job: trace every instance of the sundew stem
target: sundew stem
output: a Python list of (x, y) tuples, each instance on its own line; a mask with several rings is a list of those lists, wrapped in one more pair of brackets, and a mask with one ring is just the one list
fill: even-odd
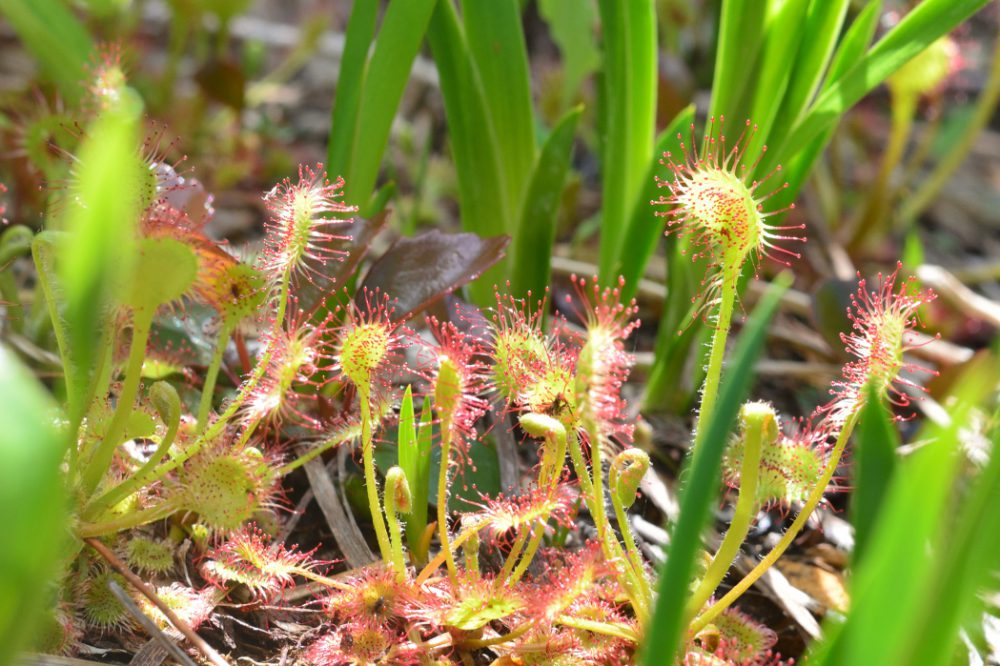
[(199, 427), (206, 423), (211, 406), (217, 380), (224, 354), (232, 332), (231, 327), (227, 325), (223, 327), (219, 334), (210, 364), (207, 368), (202, 390), (197, 417), (197, 422)]
[(644, 573), (643, 560), (634, 539), (631, 528), (627, 520), (627, 516), (621, 503), (613, 493), (612, 503), (622, 534), (625, 546), (638, 587), (644, 598), (651, 598), (651, 591)]
[(869, 197), (861, 215), (852, 229), (848, 247), (857, 248), (863, 246), (876, 230), (890, 228), (887, 218), (890, 212), (890, 202), (893, 193), (892, 176), (901, 161), (910, 137), (913, 122), (917, 107), (918, 95), (909, 93), (892, 94), (890, 136), (875, 181), (869, 191)]
[[(539, 473), (539, 485), (547, 486), (550, 497), (557, 491), (562, 463), (566, 456), (567, 438), (565, 428), (546, 436), (543, 461)], [(545, 527), (547, 516), (539, 519), (533, 526), (533, 531), (531, 539), (525, 552), (517, 566), (510, 575), (507, 584), (511, 585), (519, 581), (530, 565), (540, 545), (545, 532)]]
[(536, 626), (536, 622), (527, 621), (505, 634), (483, 639), (469, 639), (461, 641), (461, 647), (470, 650), (476, 650), (502, 644), (513, 640), (525, 634)]
[(781, 539), (761, 561), (738, 583), (730, 591), (694, 620), (688, 628), (689, 634), (695, 634), (706, 626), (716, 617), (724, 611), (775, 563), (793, 542), (821, 500), (834, 473), (848, 441), (857, 422), (860, 411), (864, 407), (865, 398), (861, 398), (847, 419), (830, 454), (826, 467), (798, 515)]
[(335, 589), (343, 591), (351, 591), (355, 589), (352, 585), (344, 583), (335, 579), (320, 575), (308, 569), (300, 567), (294, 567), (291, 572), (311, 581)]
[(132, 413), (141, 380), (142, 368), (154, 313), (138, 309), (134, 315), (130, 352), (126, 367), (124, 382), (112, 420), (103, 439), (84, 469), (82, 481), (83, 490), (88, 495), (94, 492), (110, 466), (114, 453), (124, 434), (127, 422)]
[[(608, 522), (605, 510), (603, 480), (603, 474), (601, 458), (602, 438), (596, 419), (588, 414), (585, 420), (585, 426), (590, 445), (591, 466), (593, 475), (594, 509), (593, 515), (599, 537), (602, 541), (608, 537)], [(589, 400), (587, 410), (589, 413)]]
[(586, 631), (622, 639), (631, 642), (637, 642), (639, 638), (631, 627), (616, 623), (610, 623), (573, 617), (566, 615), (562, 615), (556, 620), (559, 624)]
[(496, 577), (496, 582), (495, 586), (499, 588), (508, 581), (528, 538), (531, 532), (530, 528), (519, 533), (509, 552), (502, 568)]
[(900, 218), (907, 227), (932, 203), (971, 149), (983, 128), (988, 124), (993, 115), (1000, 96), (1000, 40), (997, 39), (987, 81), (979, 92), (972, 115), (965, 123), (957, 140), (951, 142), (947, 152), (937, 163), (930, 174), (901, 204)]
[[(101, 339), (101, 349), (94, 372), (91, 384), (82, 402), (85, 407), (73, 416), (75, 420), (71, 424), (71, 432), (80, 432), (80, 428), (87, 409), (93, 408), (98, 399), (103, 400), (108, 394), (115, 366), (113, 359), (115, 344), (115, 333), (111, 317), (105, 317)], [(75, 478), (80, 463), (89, 459), (92, 455), (93, 449), (100, 445), (100, 441), (89, 447), (85, 447), (85, 443), (81, 442), (81, 447), (69, 447), (69, 478)]]
[(148, 508), (126, 514), (116, 519), (102, 523), (82, 523), (77, 530), (77, 534), (81, 539), (91, 537), (99, 537), (120, 532), (124, 530), (137, 527), (166, 518), (181, 508), (181, 497), (174, 497)]
[(634, 579), (644, 599), (651, 599), (651, 592), (645, 572), (642, 556), (635, 542), (631, 527), (628, 521), (625, 509), (617, 491), (618, 485), (618, 470), (613, 464), (609, 476), (609, 481), (611, 489), (610, 495), (613, 508), (625, 545), (625, 550), (628, 556), (628, 563), (631, 567)]
[[(603, 555), (611, 562), (618, 562), (617, 569), (621, 575), (619, 579), (626, 591), (637, 615), (644, 614), (647, 604), (646, 600), (640, 592), (641, 586), (636, 579), (636, 574), (616, 537), (605, 531), (605, 538), (599, 539)], [(571, 435), (568, 439), (568, 446), (570, 454), (580, 485), (584, 500), (592, 516), (603, 515), (603, 505), (600, 510), (600, 515), (595, 505), (596, 496), (591, 475), (583, 455), (579, 439), (576, 435)]]
[[(420, 585), (426, 582), (445, 561), (446, 557), (445, 553), (442, 551), (429, 561), (420, 572), (415, 580), (415, 584)], [(477, 533), (481, 529), (487, 524), (485, 522), (481, 522), (467, 528), (458, 535), (455, 539), (451, 541), (451, 548), (456, 549)]]
[(307, 463), (328, 450), (354, 439), (360, 436), (361, 432), (360, 426), (356, 425), (351, 425), (341, 431), (335, 436), (330, 438), (282, 466), (277, 471), (277, 476), (282, 477)]
[(396, 573), (397, 579), (400, 583), (406, 580), (406, 567), (403, 554), (402, 537), (402, 532), (397, 515), (396, 494), (395, 488), (387, 487), (385, 495), (386, 517), (388, 524), (391, 555), (391, 564)]
[(748, 533), (755, 514), (758, 508), (757, 493), (762, 452), (763, 426), (762, 422), (755, 422), (746, 431), (743, 444), (743, 458), (741, 462), (739, 492), (733, 518), (723, 540), (711, 561), (700, 583), (688, 601), (685, 612), (686, 621), (691, 622), (724, 578)]
[(447, 490), (450, 465), (450, 452), (452, 436), (452, 415), (450, 410), (446, 410), (441, 416), (440, 422), (441, 446), (437, 500), (438, 524), (438, 532), (442, 551), (445, 555), (448, 572), (453, 584), (457, 583), (458, 575), (457, 567), (449, 539), (447, 518), (448, 514), (447, 504), (448, 500)]
[[(252, 375), (246, 380), (226, 409), (211, 425), (199, 421), (198, 426), (201, 432), (195, 441), (175, 457), (160, 467), (148, 477), (147, 484), (157, 480), (181, 466), (200, 451), (207, 442), (211, 441), (222, 433), (229, 422), (246, 400), (264, 375), (274, 350), (269, 345), (258, 360)], [(280, 285), (278, 302), (272, 326), (277, 329), (282, 326), (287, 308), (291, 276), (290, 271), (286, 271), (282, 276)]]
[(693, 450), (696, 450), (710, 421), (714, 411), (720, 382), (724, 357), (736, 296), (739, 266), (728, 269), (724, 267), (721, 278), (719, 309), (715, 328), (710, 345), (710, 352), (696, 424)]
[(149, 483), (156, 466), (167, 454), (178, 432), (180, 420), (179, 418), (168, 424), (167, 431), (154, 452), (144, 464), (133, 474), (124, 481), (89, 503), (85, 509), (84, 515), (90, 517), (98, 515), (104, 510), (113, 506)]
[(382, 558), (384, 562), (390, 561), (391, 549), (386, 526), (383, 516), (375, 470), (373, 455), (373, 438), (372, 419), (370, 399), (370, 381), (357, 384), (361, 420), (361, 428), (363, 463), (366, 489), (373, 523)]
[(545, 533), (545, 518), (540, 518), (532, 524), (530, 530), (532, 535), (524, 554), (512, 572), (507, 580), (507, 585), (512, 585), (518, 582), (527, 570), (531, 563), (540, 545)]

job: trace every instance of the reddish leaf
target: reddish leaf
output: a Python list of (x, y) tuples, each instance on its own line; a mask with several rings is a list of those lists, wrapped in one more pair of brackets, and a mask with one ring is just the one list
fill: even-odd
[(417, 236), (401, 238), (380, 258), (371, 267), (358, 292), (358, 297), (362, 298), (364, 288), (371, 290), (378, 289), (395, 299), (395, 316), (400, 319), (406, 319), (476, 278), (501, 259), (510, 240), (507, 236), (483, 238), (471, 233), (447, 234), (432, 230)]
[(213, 59), (200, 68), (195, 75), (195, 79), (204, 95), (208, 98), (221, 103), (238, 111), (242, 110), (245, 100), (245, 76), (240, 65), (233, 61), (224, 59)]

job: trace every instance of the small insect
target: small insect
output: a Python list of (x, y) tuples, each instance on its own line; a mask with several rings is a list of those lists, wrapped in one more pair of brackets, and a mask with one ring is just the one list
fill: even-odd
[(381, 596), (376, 599), (376, 600), (372, 607), (372, 613), (376, 615), (381, 615), (385, 608), (386, 602), (385, 597)]
[(560, 391), (552, 400), (550, 408), (550, 412), (555, 416), (560, 417), (565, 415), (571, 411), (571, 405), (567, 397)]

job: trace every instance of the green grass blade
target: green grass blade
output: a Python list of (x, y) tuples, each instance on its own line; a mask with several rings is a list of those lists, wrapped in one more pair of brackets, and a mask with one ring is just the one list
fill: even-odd
[(542, 294), (549, 283), (552, 251), (556, 232), (557, 215), (567, 172), (569, 168), (576, 128), (583, 108), (576, 107), (565, 114), (547, 138), (534, 168), (522, 211), (521, 219), (513, 239), (511, 254), (511, 293), (520, 296), (526, 295), (529, 291), (537, 295)]
[(419, 432), (419, 436), (413, 408), (412, 388), (408, 385), (402, 400), (399, 416), (398, 445), (398, 463), (405, 473), (410, 487), (413, 507), (406, 521), (406, 535), (410, 550), (416, 553), (420, 553), (420, 541), (427, 524), (429, 489), (430, 452), (428, 423), (430, 415), (429, 401), (425, 400)]
[(859, 61), (823, 92), (800, 123), (793, 129), (778, 152), (789, 155), (796, 146), (802, 146), (838, 121), (840, 116), (880, 83), (932, 43), (961, 23), (987, 4), (988, 0), (925, 0), (908, 14)]
[[(1000, 502), (1000, 455), (993, 454), (987, 466), (980, 474), (962, 507), (959, 522), (953, 529), (949, 528), (938, 545), (940, 557), (928, 590), (912, 624), (911, 640), (903, 646), (907, 655), (901, 663), (934, 665), (948, 663), (957, 642), (959, 627), (964, 619), (975, 616), (970, 611), (981, 604), (977, 593), (990, 587), (990, 574), (996, 570), (997, 554), (1000, 550)], [(1000, 451), (1000, 428), (993, 435), (993, 452)], [(993, 361), (992, 382), (996, 382), (997, 368)], [(987, 373), (983, 378), (988, 383), (992, 379)]]
[[(664, 224), (661, 218), (656, 216), (651, 202), (659, 198), (661, 193), (655, 177), (663, 168), (660, 164), (661, 155), (676, 144), (678, 134), (684, 133), (694, 121), (695, 105), (689, 105), (677, 114), (666, 129), (659, 136), (643, 182), (643, 187), (634, 207), (620, 259), (615, 272), (625, 278), (625, 284), (622, 290), (622, 297), (625, 302), (635, 296), (637, 287), (663, 233)], [(663, 176), (668, 179), (673, 175), (668, 173)]]
[[(913, 655), (917, 661), (907, 659), (916, 635), (915, 614), (927, 607), (929, 582), (942, 573), (937, 559), (955, 548), (954, 532), (951, 526), (952, 491), (960, 457), (959, 432), (968, 419), (972, 406), (980, 403), (995, 382), (994, 369), (980, 366), (967, 373), (958, 384), (961, 388), (948, 425), (933, 427), (919, 437), (925, 444), (901, 462), (887, 493), (861, 566), (855, 571), (851, 586), (852, 606), (845, 624), (836, 634), (836, 643), (826, 648), (825, 664), (895, 664), (950, 663), (949, 661), (925, 662), (926, 655)], [(932, 608), (932, 616), (935, 623), (938, 608)]]
[[(758, 127), (758, 131), (748, 148), (748, 154), (755, 155), (765, 143), (766, 139), (782, 105), (781, 101), (787, 89), (792, 71), (788, 63), (793, 62), (802, 38), (804, 20), (809, 0), (786, 0), (782, 2), (772, 2), (768, 9), (765, 38), (761, 50), (759, 66), (751, 93), (747, 102), (747, 117)], [(743, 118), (730, 116), (732, 121), (741, 122)]]
[[(836, 122), (804, 145), (790, 145), (782, 137), (787, 138), (788, 127), (784, 129), (781, 135), (776, 135), (770, 145), (771, 150), (761, 164), (760, 173), (767, 173), (781, 161), (784, 167), (783, 174), (789, 186), (774, 197), (775, 208), (783, 208), (795, 200), (819, 156), (829, 142), (836, 128)], [(881, 2), (870, 2), (854, 20), (837, 49), (823, 83), (823, 91), (833, 85), (865, 55), (878, 23), (881, 11)], [(787, 146), (788, 155), (779, 154), (780, 146)]]
[(768, 0), (725, 0), (721, 7), (710, 113), (714, 117), (725, 115), (741, 121), (745, 115), (738, 106), (752, 78), (753, 68), (765, 31)]
[[(752, 90), (746, 104), (747, 116), (757, 127), (757, 133), (747, 149), (750, 155), (756, 155), (765, 142), (778, 115), (792, 72), (789, 63), (793, 62), (802, 39), (802, 30), (809, 0), (787, 0), (783, 2), (773, 2), (768, 9), (766, 33)], [(731, 120), (739, 122), (744, 119), (731, 116)]]
[(682, 622), (694, 562), (701, 545), (701, 533), (708, 519), (711, 505), (719, 491), (720, 464), (728, 437), (736, 420), (740, 406), (750, 390), (754, 377), (754, 365), (763, 348), (768, 326), (777, 309), (780, 298), (792, 281), (788, 273), (779, 276), (757, 306), (740, 335), (730, 366), (725, 373), (716, 409), (716, 413), (688, 464), (680, 499), (680, 517), (672, 532), (668, 558), (658, 583), (658, 601), (650, 625), (646, 631), (643, 663), (649, 666), (674, 663), (674, 656), (681, 642), (684, 629)]
[(793, 65), (788, 87), (767, 137), (767, 144), (780, 145), (791, 126), (801, 117), (819, 89), (832, 57), (850, 4), (849, 0), (811, 0), (802, 27), (802, 36), (797, 55), (789, 60)]
[(631, 220), (634, 205), (642, 188), (654, 142), (657, 81), (657, 39), (654, 3), (650, 0), (599, 0), (604, 43), (605, 121), (606, 140), (602, 150), (602, 180), (603, 200), (601, 218), (600, 275), (605, 284), (614, 279), (613, 271), (618, 263), (624, 241), (626, 223)]
[(872, 536), (872, 531), (895, 467), (899, 435), (888, 411), (875, 393), (871, 393), (861, 414), (856, 436), (854, 476), (851, 498), (851, 521), (855, 529), (855, 545), (853, 553), (854, 563), (860, 562)]
[(328, 172), (334, 177), (348, 175), (354, 147), (353, 137), (357, 129), (357, 115), (364, 83), (369, 50), (374, 37), (379, 4), (378, 0), (357, 0), (353, 5), (346, 30), (345, 44), (338, 77), (331, 119), (331, 128), (328, 147)]
[(77, 402), (85, 391), (90, 369), (96, 358), (101, 318), (112, 289), (122, 283), (133, 266), (132, 249), (138, 202), (133, 193), (139, 193), (137, 119), (110, 110), (97, 119), (90, 128), (81, 149), (77, 171), (76, 200), (68, 210), (66, 224), (68, 235), (59, 250), (58, 265), (66, 299), (66, 328), (70, 353), (79, 372), (67, 378), (67, 387), (74, 419), (81, 414), (82, 405)]
[[(345, 197), (349, 203), (366, 206), (375, 186), (384, 153), (387, 146), (392, 122), (400, 102), (414, 60), (420, 48), (432, 13), (436, 4), (436, 0), (407, 0), (388, 3), (364, 77), (356, 114), (356, 128), (352, 136), (353, 145), (348, 154), (349, 168), (344, 175), (346, 180)], [(360, 41), (367, 33), (358, 37)]]
[[(467, 44), (478, 74), (494, 136), (502, 139), (497, 146), (504, 176), (504, 189), (512, 211), (520, 209), (535, 160), (536, 148), (527, 52), (520, 18), (519, 3), (515, 0), (462, 0), (462, 13)], [(517, 218), (510, 218), (506, 232), (511, 233), (517, 228)]]
[(595, 72), (600, 63), (600, 54), (594, 39), (593, 27), (596, 23), (596, 11), (592, 2), (575, 0), (540, 0), (538, 5), (540, 13), (548, 24), (550, 33), (562, 56), (562, 88), (559, 107), (560, 111), (566, 109), (578, 96), (581, 86), (588, 76)]
[(49, 587), (54, 576), (61, 543), (67, 534), (65, 524), (65, 497), (60, 470), (65, 446), (55, 426), (58, 416), (53, 402), (38, 382), (7, 348), (0, 346), (0, 448), (0, 509), (4, 516), (3, 528), (0, 532), (0, 664), (11, 663), (18, 650), (32, 637), (38, 615), (51, 596)]
[(94, 50), (94, 44), (87, 30), (74, 16), (65, 3), (59, 0), (0, 0), (0, 12), (11, 24), (26, 48), (41, 66), (47, 76), (56, 83), (63, 98), (72, 103), (79, 101), (85, 91), (86, 71)]
[[(504, 233), (513, 212), (503, 187), (503, 171), (497, 137), (492, 133), (484, 95), (453, 4), (449, 1), (437, 2), (427, 33), (429, 43), (438, 71), (450, 136), (452, 152), (459, 183), (460, 209), (463, 228), (485, 237)], [(501, 276), (502, 267), (494, 267), (471, 287), (474, 300), (483, 305), (492, 299), (491, 283)]]
[(831, 63), (829, 71), (824, 79), (822, 89), (825, 90), (835, 83), (859, 61), (863, 58), (871, 43), (876, 31), (882, 8), (882, 0), (870, 1), (853, 21), (836, 50)]
[[(48, 230), (43, 230), (36, 235), (32, 242), (32, 254), (37, 276), (38, 284), (44, 297), (44, 303), (53, 332), (60, 358), (66, 387), (77, 387), (83, 383), (75, 377), (80, 371), (71, 349), (65, 316), (65, 293), (58, 278), (57, 259), (59, 248), (64, 242), (65, 232)], [(42, 303), (36, 303), (34, 307), (41, 307)]]

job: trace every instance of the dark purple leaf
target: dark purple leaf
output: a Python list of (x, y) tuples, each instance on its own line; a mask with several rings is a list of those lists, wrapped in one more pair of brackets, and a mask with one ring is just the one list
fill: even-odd
[(396, 319), (406, 319), (476, 278), (501, 259), (510, 240), (507, 236), (483, 238), (471, 233), (445, 234), (435, 229), (417, 236), (401, 238), (381, 257), (372, 265), (355, 297), (362, 300), (365, 287), (370, 291), (378, 289), (394, 299)]
[(240, 65), (234, 61), (226, 59), (213, 59), (208, 62), (197, 71), (194, 78), (202, 92), (207, 98), (223, 104), (238, 111), (243, 110), (245, 99), (245, 76)]

